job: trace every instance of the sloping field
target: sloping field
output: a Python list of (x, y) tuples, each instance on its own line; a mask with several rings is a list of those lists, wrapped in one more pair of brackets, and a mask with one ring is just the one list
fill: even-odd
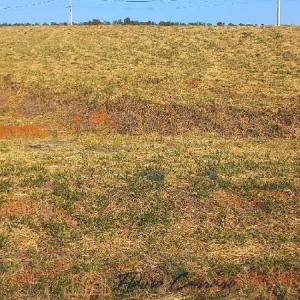
[(300, 292), (300, 196), (299, 179), (300, 27), (243, 27), (77, 26), (71, 27), (38, 26), (32, 27), (0, 27), (0, 299), (298, 299)]
[(71, 124), (74, 117), (79, 120), (77, 125), (83, 130), (90, 129), (89, 115), (105, 108), (116, 125), (113, 129), (118, 132), (146, 132), (177, 133), (196, 129), (207, 132), (212, 131), (227, 135), (260, 136), (294, 136), (298, 123), (295, 112), (299, 111), (300, 87), (300, 27), (286, 27), (280, 28), (212, 27), (107, 26), (93, 27), (44, 27), (1, 27), (0, 73), (1, 91), (1, 110), (5, 112), (14, 112), (26, 116), (47, 116), (56, 119), (63, 128)]

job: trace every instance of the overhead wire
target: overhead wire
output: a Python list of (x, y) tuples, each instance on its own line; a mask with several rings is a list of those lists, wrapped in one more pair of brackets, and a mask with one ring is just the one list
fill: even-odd
[[(252, 3), (256, 3), (271, 2), (275, 0), (216, 0), (195, 0), (197, 1), (189, 0), (95, 0), (94, 3), (95, 4), (102, 2), (103, 3), (121, 3), (136, 4), (151, 3), (156, 4), (154, 3), (175, 4), (181, 4), (185, 7), (200, 6), (212, 6), (235, 5)], [(54, 2), (63, 2), (67, 3), (69, 1), (63, 0), (41, 0), (39, 1), (33, 2), (21, 5), (8, 5), (0, 8), (1, 10), (5, 10), (18, 9), (27, 8), (37, 6), (41, 6), (50, 4)], [(290, 2), (294, 2), (298, 0), (284, 0)], [(77, 0), (77, 3), (82, 1)], [(76, 7), (76, 2), (75, 5)]]

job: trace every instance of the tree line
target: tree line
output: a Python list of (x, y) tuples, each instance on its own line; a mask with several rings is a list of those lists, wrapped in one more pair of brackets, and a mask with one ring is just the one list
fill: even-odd
[[(185, 26), (189, 25), (204, 26), (214, 26), (212, 25), (221, 26), (257, 26), (257, 24), (242, 24), (244, 23), (237, 24), (220, 22), (214, 23), (216, 24), (201, 22), (191, 22), (185, 23), (181, 22), (165, 21), (156, 22), (152, 21), (143, 21), (131, 20), (128, 16), (127, 18), (116, 20), (111, 22), (107, 21), (102, 21), (98, 19), (93, 19), (85, 22), (75, 23), (73, 25), (149, 25), (172, 26)], [(42, 26), (40, 25), (49, 26), (61, 26), (68, 25), (67, 21), (59, 23), (55, 22), (46, 23), (48, 22), (38, 23), (39, 22), (34, 23), (30, 23), (0, 23), (0, 26)], [(260, 24), (263, 25), (265, 24)]]

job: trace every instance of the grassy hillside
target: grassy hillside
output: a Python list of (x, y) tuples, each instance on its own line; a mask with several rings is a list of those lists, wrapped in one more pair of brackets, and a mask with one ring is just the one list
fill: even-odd
[(52, 27), (0, 27), (0, 299), (297, 299), (300, 292), (300, 226), (299, 167), (300, 27), (174, 27), (142, 26)]
[(297, 123), (294, 112), (299, 109), (300, 63), (300, 27), (267, 28), (263, 27), (178, 27), (142, 26), (107, 26), (89, 27), (13, 27), (1, 28), (0, 73), (1, 89), (5, 91), (2, 102), (2, 110), (7, 111), (13, 109), (20, 114), (33, 116), (46, 115), (52, 118), (55, 114), (63, 127), (72, 123), (73, 114), (79, 114), (81, 128), (87, 130), (89, 115), (104, 107), (116, 124), (115, 130), (121, 132), (177, 132), (190, 130), (196, 128), (202, 131), (216, 131), (220, 133), (261, 136), (294, 136)]

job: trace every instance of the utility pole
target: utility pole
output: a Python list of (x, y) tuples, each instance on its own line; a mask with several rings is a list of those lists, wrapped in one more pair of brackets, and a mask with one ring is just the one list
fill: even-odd
[(70, 25), (73, 25), (73, 9), (72, 0), (70, 0)]
[(281, 24), (281, 0), (278, 0), (277, 13), (277, 26), (280, 26)]

